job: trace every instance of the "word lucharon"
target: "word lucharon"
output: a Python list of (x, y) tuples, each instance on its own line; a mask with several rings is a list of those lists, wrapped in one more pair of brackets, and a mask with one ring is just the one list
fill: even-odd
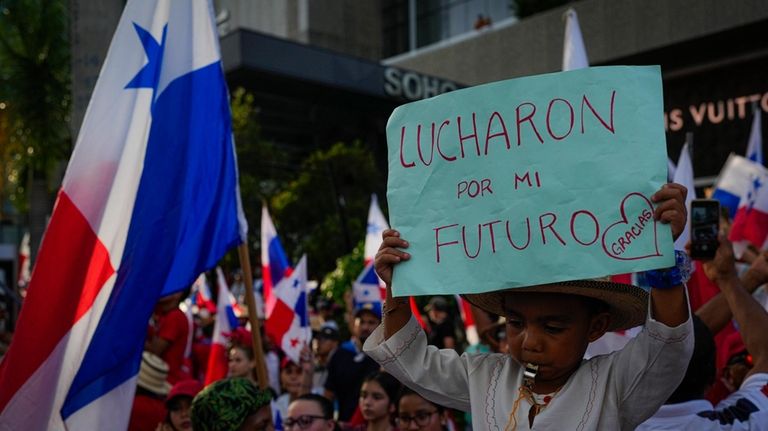
[[(610, 99), (601, 103), (591, 100), (585, 93), (575, 104), (565, 98), (552, 98), (543, 110), (532, 102), (520, 102), (515, 108), (512, 118), (506, 117), (498, 111), (494, 111), (484, 119), (475, 112), (467, 115), (458, 115), (435, 122), (413, 126), (403, 125), (400, 131), (400, 145), (399, 158), (402, 168), (413, 168), (419, 166), (431, 166), (436, 156), (446, 162), (452, 162), (472, 156), (477, 157), (484, 157), (490, 154), (494, 146), (500, 146), (511, 151), (513, 140), (516, 147), (531, 143), (543, 144), (547, 141), (562, 141), (573, 133), (586, 134), (585, 118), (596, 119), (599, 126), (612, 134), (616, 133), (614, 122), (614, 110), (616, 95), (615, 89), (611, 94)], [(567, 129), (562, 130), (554, 130), (555, 118), (566, 118)], [(534, 137), (531, 142), (524, 142), (523, 133), (526, 128), (531, 131)], [(574, 131), (578, 115), (579, 127)]]

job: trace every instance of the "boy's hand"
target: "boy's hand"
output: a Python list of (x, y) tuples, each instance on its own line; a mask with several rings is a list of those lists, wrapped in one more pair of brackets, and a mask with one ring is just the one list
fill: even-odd
[(389, 287), (391, 287), (392, 274), (394, 265), (402, 261), (410, 259), (410, 254), (398, 249), (408, 247), (408, 242), (400, 238), (399, 232), (393, 229), (386, 229), (382, 235), (383, 241), (375, 257), (374, 266), (375, 270), (378, 275), (385, 283)]
[(719, 243), (714, 259), (703, 262), (704, 271), (708, 278), (714, 282), (722, 281), (731, 278), (738, 278), (735, 266), (735, 259), (732, 245), (725, 235), (721, 232), (718, 239)]
[(686, 187), (676, 183), (669, 183), (662, 186), (663, 187), (651, 197), (652, 201), (658, 205), (654, 211), (654, 219), (666, 224), (670, 224), (672, 231), (673, 239), (676, 240), (686, 227), (687, 219), (687, 214), (686, 201), (687, 191)]

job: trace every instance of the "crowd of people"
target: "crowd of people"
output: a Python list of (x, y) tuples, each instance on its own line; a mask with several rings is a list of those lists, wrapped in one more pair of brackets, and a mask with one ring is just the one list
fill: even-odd
[[(160, 299), (149, 323), (129, 430), (382, 430), (537, 429), (768, 430), (768, 303), (763, 286), (768, 282), (768, 251), (749, 250), (737, 260), (726, 234), (726, 218), (715, 259), (697, 263), (694, 278), (687, 285), (676, 269), (650, 272), (651, 291), (606, 280), (583, 280), (464, 296), (473, 306), (473, 314), (480, 331), (480, 342), (468, 346), (453, 297), (432, 296), (422, 310), (425, 316), (414, 316), (407, 299), (391, 297), (391, 276), (398, 263), (410, 259), (407, 241), (394, 230), (387, 230), (374, 266), (388, 288), (383, 312), (374, 307), (336, 304), (321, 296), (313, 306), (313, 337), (295, 363), (265, 338), (262, 348), (269, 379), (265, 390), (257, 379), (257, 359), (248, 330), (240, 328), (228, 334), (227, 376), (211, 383), (207, 365), (214, 350), (210, 348), (211, 326), (216, 316), (206, 312), (196, 314), (193, 327), (180, 307), (184, 292)], [(658, 191), (656, 219), (671, 226), (675, 237), (685, 227), (684, 188), (672, 184)], [(621, 350), (588, 356), (587, 346), (613, 330), (628, 339)], [(703, 279), (715, 290), (702, 294)], [(686, 259), (678, 259), (678, 267), (689, 264)], [(641, 324), (642, 331), (627, 331)]]
[[(205, 387), (207, 367), (211, 353), (211, 327), (215, 317), (203, 310), (197, 310), (192, 328), (180, 306), (187, 291), (161, 298), (149, 323), (136, 389), (129, 430), (142, 431), (273, 429), (276, 421), (282, 429), (339, 430), (458, 429), (449, 409), (433, 403), (405, 387), (362, 351), (363, 344), (380, 324), (382, 316), (375, 307), (361, 306), (347, 314), (333, 313), (340, 308), (320, 297), (314, 310), (315, 329), (310, 343), (302, 352), (299, 363), (294, 362), (266, 339), (263, 348), (269, 375), (273, 375), (266, 390), (260, 390), (256, 372), (257, 362), (245, 316), (241, 317), (243, 326), (228, 334), (227, 359), (228, 368), (226, 377)], [(425, 307), (428, 332), (448, 343), (456, 339), (457, 323), (449, 318), (449, 303), (443, 297), (434, 297)], [(342, 339), (339, 321), (348, 325), (349, 339)]]

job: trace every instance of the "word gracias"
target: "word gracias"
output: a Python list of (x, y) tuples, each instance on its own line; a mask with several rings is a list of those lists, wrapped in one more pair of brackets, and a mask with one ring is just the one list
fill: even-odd
[[(421, 166), (429, 166), (433, 163), (436, 149), (440, 158), (446, 162), (454, 162), (467, 157), (472, 151), (477, 157), (488, 156), (491, 140), (502, 139), (507, 150), (511, 150), (511, 142), (507, 124), (512, 124), (497, 111), (493, 111), (484, 123), (487, 124), (483, 148), (481, 150), (481, 138), (478, 132), (478, 122), (477, 113), (472, 112), (470, 121), (472, 125), (466, 125), (468, 119), (458, 115), (453, 123), (450, 118), (444, 120), (438, 125), (435, 121), (430, 124), (431, 140), (427, 143), (422, 143), (422, 129), (428, 126), (416, 125), (415, 141), (405, 138), (414, 132), (407, 133), (406, 124), (401, 127), (399, 154), (400, 163), (403, 168), (413, 168), (417, 166), (417, 156)], [(576, 120), (576, 110), (571, 102), (562, 98), (552, 98), (547, 105), (543, 120), (535, 103), (525, 102), (516, 105), (513, 132), (516, 137), (516, 146), (522, 146), (522, 131), (524, 127), (531, 130), (539, 143), (543, 144), (545, 140), (542, 134), (544, 129), (550, 138), (557, 141), (567, 138), (573, 131)], [(614, 123), (614, 111), (616, 91), (613, 90), (607, 107), (596, 109), (594, 104), (586, 95), (582, 95), (579, 106), (580, 133), (585, 134), (585, 113), (595, 117), (604, 128), (612, 134), (616, 133)], [(553, 125), (559, 117), (555, 114), (567, 115), (567, 127), (562, 130), (553, 130)], [(473, 151), (465, 148), (466, 142), (475, 147)], [(446, 137), (456, 137), (458, 141)]]

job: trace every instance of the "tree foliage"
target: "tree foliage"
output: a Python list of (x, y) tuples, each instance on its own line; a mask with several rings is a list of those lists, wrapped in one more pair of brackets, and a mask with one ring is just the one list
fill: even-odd
[[(260, 249), (261, 206), (267, 203), (284, 247), (294, 264), (305, 252), (309, 258), (308, 267), (311, 278), (320, 279), (333, 270), (332, 296), (338, 300), (362, 269), (363, 250), (354, 248), (365, 236), (371, 193), (380, 186), (381, 179), (370, 151), (361, 142), (337, 143), (326, 149), (319, 149), (306, 153), (298, 153), (262, 138), (259, 123), (259, 111), (252, 94), (241, 88), (232, 91), (231, 109), (240, 176), (241, 194), (245, 213), (249, 223), (249, 243)], [(229, 253), (225, 266), (237, 266), (235, 253)]]
[[(286, 185), (292, 173), (287, 161), (288, 155), (273, 144), (262, 137), (258, 119), (259, 110), (254, 101), (254, 96), (242, 88), (236, 88), (231, 94), (230, 103), (233, 131), (238, 162), (240, 193), (244, 211), (249, 227), (248, 244), (258, 244), (260, 238), (261, 206)], [(223, 264), (227, 267), (239, 267), (237, 252), (233, 251), (225, 257)], [(254, 276), (258, 276), (258, 267), (256, 267)]]
[(284, 245), (295, 258), (305, 253), (308, 257), (308, 268), (311, 277), (319, 277), (334, 269), (338, 257), (348, 254), (366, 233), (367, 217), (371, 194), (379, 183), (379, 175), (370, 151), (358, 141), (351, 144), (337, 143), (326, 150), (316, 150), (302, 163), (300, 172), (286, 187), (271, 200), (274, 217)]
[(334, 270), (326, 274), (320, 286), (321, 294), (331, 299), (338, 304), (345, 304), (344, 294), (351, 289), (353, 283), (364, 268), (364, 241), (360, 241), (352, 252), (336, 259), (336, 266)]
[(0, 117), (0, 156), (3, 162), (0, 170), (5, 179), (0, 185), (17, 207), (26, 211), (26, 180), (30, 178), (47, 178), (57, 163), (67, 158), (71, 150), (71, 144), (69, 124), (70, 94), (70, 73), (66, 0), (6, 0), (0, 2)]

